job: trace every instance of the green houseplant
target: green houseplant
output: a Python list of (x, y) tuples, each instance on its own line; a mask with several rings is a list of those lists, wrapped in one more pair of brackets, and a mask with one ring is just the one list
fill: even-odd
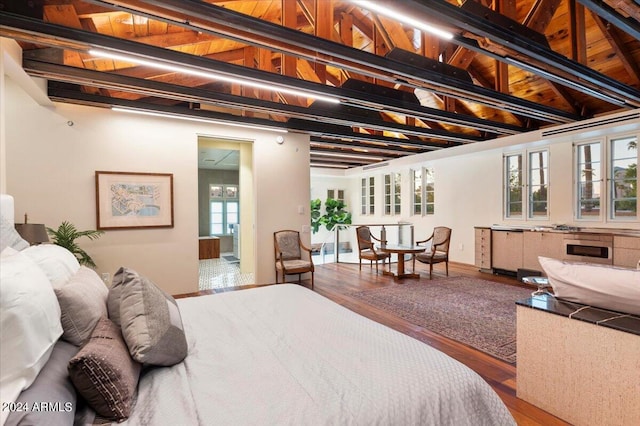
[(332, 231), (337, 226), (348, 224), (351, 224), (352, 217), (350, 212), (346, 211), (346, 204), (342, 201), (329, 198), (325, 202), (325, 214), (320, 218), (320, 222), (325, 225), (327, 230)]
[(93, 230), (78, 231), (74, 225), (64, 220), (57, 229), (47, 227), (47, 231), (52, 237), (53, 243), (69, 250), (78, 260), (81, 265), (85, 265), (94, 268), (97, 266), (89, 254), (77, 245), (76, 240), (81, 237), (86, 237), (93, 241), (97, 239), (105, 232), (101, 231)]

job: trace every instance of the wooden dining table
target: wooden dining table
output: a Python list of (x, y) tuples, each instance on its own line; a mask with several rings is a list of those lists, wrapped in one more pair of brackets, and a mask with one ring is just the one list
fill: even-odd
[(421, 276), (414, 271), (410, 273), (405, 272), (405, 254), (414, 254), (424, 252), (427, 247), (414, 245), (399, 245), (387, 244), (377, 247), (380, 251), (392, 254), (397, 254), (398, 259), (397, 266), (397, 272), (395, 273), (391, 271), (391, 267), (389, 262), (389, 270), (382, 271), (384, 275), (392, 275), (396, 280), (400, 280), (404, 278), (418, 278)]

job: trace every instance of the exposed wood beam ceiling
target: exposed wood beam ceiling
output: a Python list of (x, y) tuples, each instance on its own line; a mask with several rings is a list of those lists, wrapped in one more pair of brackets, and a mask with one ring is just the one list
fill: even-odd
[[(348, 0), (89, 0), (45, 0), (26, 2), (0, 0), (0, 36), (17, 39), (23, 49), (23, 68), (31, 75), (49, 79), (49, 96), (56, 101), (104, 107), (117, 106), (229, 122), (266, 126), (311, 134), (311, 164), (326, 167), (353, 167), (523, 132), (560, 123), (567, 123), (640, 106), (640, 6), (636, 0), (417, 0), (375, 0), (376, 5), (386, 6), (451, 33), (451, 39), (442, 39)], [(92, 49), (127, 56), (126, 60), (95, 56)], [(210, 74), (242, 78), (246, 83), (213, 79)], [(314, 95), (338, 99), (338, 104), (313, 99)], [(307, 95), (291, 94), (290, 88), (302, 89)], [(268, 85), (255, 87), (245, 81)], [(141, 59), (163, 63), (142, 63)]]

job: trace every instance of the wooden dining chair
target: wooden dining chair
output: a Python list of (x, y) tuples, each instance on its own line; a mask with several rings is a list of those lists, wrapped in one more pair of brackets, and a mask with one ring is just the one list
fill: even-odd
[(423, 253), (420, 253), (413, 256), (413, 267), (415, 271), (415, 260), (429, 265), (429, 278), (432, 279), (432, 275), (433, 265), (439, 263), (445, 263), (446, 270), (446, 274), (448, 277), (448, 260), (450, 241), (452, 230), (447, 227), (435, 227), (432, 234), (428, 239), (416, 242), (416, 246), (431, 241), (431, 249)]
[[(283, 284), (287, 275), (294, 274), (298, 274), (298, 283), (301, 283), (301, 274), (311, 272), (311, 288), (313, 291), (314, 285), (314, 266), (312, 256), (312, 250), (306, 247), (302, 242), (298, 231), (288, 230), (274, 231), (275, 270), (276, 274), (276, 283), (279, 283), (278, 276), (281, 272)], [(308, 259), (303, 258), (302, 251), (306, 251), (308, 255)]]
[(381, 259), (383, 262), (383, 269), (385, 265), (386, 259), (390, 259), (390, 254), (376, 250), (374, 243), (375, 240), (381, 244), (386, 244), (386, 242), (374, 236), (371, 232), (369, 226), (360, 226), (356, 228), (356, 232), (359, 252), (359, 267), (361, 271), (362, 259), (370, 260), (371, 267), (374, 260), (376, 263), (376, 273), (378, 273), (378, 263)]

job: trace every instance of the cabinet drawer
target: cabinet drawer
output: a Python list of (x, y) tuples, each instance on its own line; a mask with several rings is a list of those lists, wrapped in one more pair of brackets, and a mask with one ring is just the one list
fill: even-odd
[(623, 248), (640, 250), (640, 238), (638, 237), (616, 236), (614, 236), (614, 248)]

